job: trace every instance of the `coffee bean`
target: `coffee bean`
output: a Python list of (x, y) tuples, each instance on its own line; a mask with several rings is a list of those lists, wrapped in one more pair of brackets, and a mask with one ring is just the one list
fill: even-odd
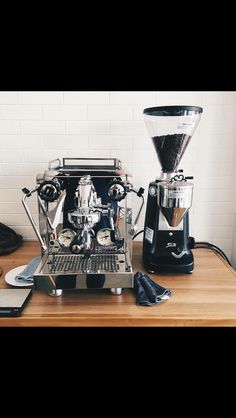
[(180, 161), (191, 138), (192, 137), (186, 134), (182, 133), (181, 134), (165, 135), (152, 137), (153, 143), (161, 164), (163, 172), (173, 172), (177, 170), (178, 165)]

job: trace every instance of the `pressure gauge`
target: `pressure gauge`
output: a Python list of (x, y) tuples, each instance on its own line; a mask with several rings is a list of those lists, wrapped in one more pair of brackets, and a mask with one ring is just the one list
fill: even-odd
[(58, 235), (58, 241), (61, 246), (65, 247), (69, 247), (72, 241), (76, 235), (76, 232), (70, 229), (66, 228), (64, 229), (62, 229)]
[(113, 244), (111, 234), (111, 229), (107, 228), (102, 228), (104, 229), (100, 229), (97, 233), (97, 242), (102, 246), (108, 246)]

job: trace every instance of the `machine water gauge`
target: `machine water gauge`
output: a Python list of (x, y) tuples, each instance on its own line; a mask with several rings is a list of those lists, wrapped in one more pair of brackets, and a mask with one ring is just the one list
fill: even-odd
[(111, 236), (111, 230), (108, 228), (101, 228), (97, 233), (97, 242), (102, 246), (109, 246), (113, 244)]
[(58, 235), (58, 241), (61, 246), (65, 247), (69, 247), (72, 241), (76, 235), (76, 232), (70, 229), (64, 228), (66, 229), (62, 229)]

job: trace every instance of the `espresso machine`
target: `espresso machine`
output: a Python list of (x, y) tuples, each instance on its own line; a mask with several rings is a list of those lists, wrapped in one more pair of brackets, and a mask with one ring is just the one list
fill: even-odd
[(144, 118), (148, 132), (151, 137), (159, 161), (162, 168), (160, 177), (153, 181), (149, 185), (143, 239), (143, 264), (146, 270), (151, 273), (157, 272), (170, 273), (192, 273), (194, 266), (194, 261), (192, 251), (192, 240), (189, 236), (189, 210), (192, 204), (193, 184), (190, 180), (194, 178), (190, 176), (185, 176), (182, 169), (178, 169), (179, 164), (195, 130), (200, 120), (203, 108), (194, 106), (159, 106), (144, 109)]
[[(22, 202), (28, 217), (41, 246), (42, 258), (33, 275), (35, 288), (47, 290), (50, 295), (60, 296), (64, 289), (94, 289), (109, 288), (112, 294), (118, 295), (122, 293), (122, 288), (132, 288), (134, 284), (132, 264), (132, 238), (136, 231), (136, 227), (144, 202), (143, 194), (145, 189), (135, 190), (119, 159), (99, 158), (59, 158), (50, 162), (47, 171), (36, 176), (36, 185), (33, 190), (23, 189), (24, 195)], [(130, 192), (134, 192), (141, 201), (139, 210), (134, 222), (132, 218), (132, 209), (128, 207), (127, 198)], [(27, 201), (35, 192), (37, 196), (39, 220), (37, 224), (31, 214)]]

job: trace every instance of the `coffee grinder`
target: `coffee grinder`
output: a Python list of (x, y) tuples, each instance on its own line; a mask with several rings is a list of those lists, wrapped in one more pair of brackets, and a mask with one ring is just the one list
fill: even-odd
[(143, 240), (143, 263), (146, 270), (151, 273), (157, 272), (172, 273), (192, 273), (194, 266), (194, 261), (191, 249), (192, 245), (192, 241), (189, 237), (189, 210), (192, 204), (193, 184), (188, 181), (194, 178), (189, 176), (184, 176), (183, 170), (178, 169), (179, 164), (184, 153), (200, 120), (203, 108), (194, 106), (159, 106), (144, 109), (144, 119), (162, 168), (160, 177), (153, 181), (149, 184)]

